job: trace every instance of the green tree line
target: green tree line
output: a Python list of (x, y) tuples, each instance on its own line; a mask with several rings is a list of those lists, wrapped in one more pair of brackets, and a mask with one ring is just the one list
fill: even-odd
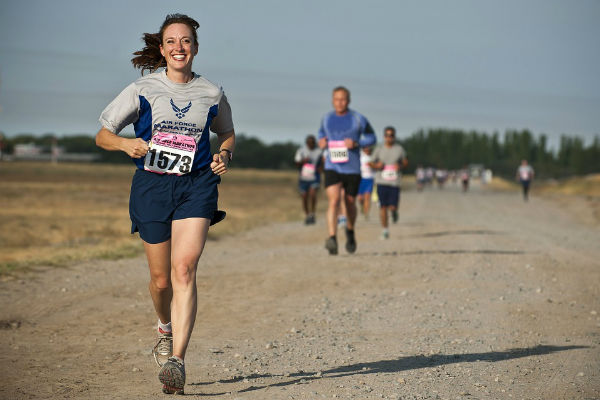
[[(490, 169), (497, 175), (512, 177), (521, 160), (526, 159), (534, 166), (537, 176), (559, 178), (600, 172), (600, 139), (597, 135), (590, 144), (586, 145), (581, 137), (562, 135), (558, 149), (552, 150), (548, 148), (548, 138), (544, 135), (535, 136), (528, 130), (507, 130), (502, 137), (499, 133), (487, 134), (483, 132), (456, 130), (439, 128), (435, 129), (419, 130), (399, 141), (406, 150), (410, 163), (407, 172), (413, 172), (417, 165), (432, 166), (437, 168), (458, 169), (470, 164), (481, 164)], [(240, 134), (236, 136), (236, 149), (232, 166), (239, 168), (278, 169), (295, 169), (293, 158), (299, 143), (289, 142), (267, 144), (255, 137)], [(74, 153), (93, 153), (99, 155), (99, 162), (118, 163), (131, 163), (129, 157), (123, 153), (105, 151), (97, 147), (92, 136), (83, 134), (58, 137), (51, 134), (40, 136), (23, 134), (3, 139), (3, 153), (12, 154), (15, 144), (34, 143), (49, 153), (53, 140), (67, 152)], [(211, 148), (215, 151), (217, 147), (217, 140), (214, 136), (211, 140)]]
[(458, 169), (470, 164), (481, 164), (490, 169), (497, 175), (508, 177), (514, 176), (517, 167), (524, 158), (535, 168), (538, 177), (556, 178), (600, 172), (600, 140), (598, 136), (586, 147), (582, 138), (563, 135), (560, 140), (559, 148), (554, 151), (549, 149), (547, 136), (543, 135), (536, 137), (528, 130), (507, 130), (501, 140), (499, 133), (488, 134), (473, 131), (467, 132), (461, 130), (441, 129), (430, 129), (418, 131), (400, 141), (407, 153), (410, 164), (409, 171), (413, 171), (418, 164), (439, 168)]

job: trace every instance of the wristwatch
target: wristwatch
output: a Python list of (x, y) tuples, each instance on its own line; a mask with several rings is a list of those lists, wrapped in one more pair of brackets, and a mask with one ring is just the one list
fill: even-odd
[(219, 150), (219, 155), (222, 152), (227, 152), (228, 154), (228, 158), (229, 158), (228, 162), (230, 162), (232, 160), (233, 156), (233, 154), (231, 150), (223, 148)]

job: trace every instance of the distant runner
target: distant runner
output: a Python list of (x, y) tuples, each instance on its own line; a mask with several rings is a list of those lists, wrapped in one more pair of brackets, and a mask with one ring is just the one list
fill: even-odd
[(360, 182), (360, 161), (359, 148), (375, 144), (376, 137), (368, 120), (357, 112), (348, 108), (350, 101), (350, 91), (344, 87), (340, 86), (333, 89), (332, 102), (334, 110), (328, 113), (323, 117), (319, 133), (319, 147), (328, 149), (325, 165), (325, 185), (328, 198), (327, 224), (329, 236), (326, 241), (325, 246), (331, 256), (338, 254), (337, 231), (337, 217), (342, 188), (345, 190), (342, 201), (346, 204), (346, 251), (353, 254), (357, 247), (354, 230), (357, 212), (356, 207), (356, 198)]
[(522, 160), (521, 165), (518, 167), (516, 175), (517, 180), (521, 183), (523, 196), (524, 201), (528, 201), (528, 195), (531, 182), (533, 179), (535, 174), (533, 168), (529, 165), (527, 160)]
[(415, 176), (417, 187), (417, 189), (419, 192), (423, 190), (424, 186), (427, 182), (426, 172), (422, 165), (418, 165), (418, 166), (415, 171)]
[(369, 215), (371, 203), (371, 198), (374, 186), (374, 172), (370, 164), (372, 161), (372, 147), (363, 147), (360, 154), (361, 172), (361, 179), (358, 194), (358, 201), (361, 208), (361, 212), (368, 221)]
[[(103, 111), (100, 118), (102, 127), (96, 136), (96, 144), (105, 150), (122, 151), (128, 154), (137, 166), (132, 182), (129, 207), (133, 233), (138, 231), (143, 242), (150, 272), (149, 290), (158, 319), (156, 330), (158, 340), (153, 350), (155, 360), (161, 367), (158, 376), (165, 394), (183, 394), (186, 378), (184, 361), (197, 313), (196, 269), (207, 238), (209, 226), (223, 219), (226, 213), (217, 210), (219, 176), (227, 172), (235, 143), (235, 136), (230, 107), (221, 87), (192, 72), (192, 63), (198, 52), (197, 30), (200, 25), (193, 19), (183, 14), (171, 14), (166, 17), (158, 33), (144, 35), (145, 46), (132, 60), (134, 67), (153, 72), (138, 79), (123, 90)], [(210, 154), (209, 129), (217, 134), (219, 145), (217, 153)], [(130, 139), (118, 136), (119, 132), (132, 123), (136, 137)], [(106, 321), (124, 337), (129, 333), (120, 330), (118, 321)], [(131, 381), (119, 383), (127, 388)], [(159, 67), (165, 67), (163, 71), (155, 72)], [(116, 275), (115, 280), (124, 279)]]
[(459, 173), (463, 192), (467, 192), (469, 188), (470, 175), (468, 167), (465, 166)]
[(383, 229), (381, 239), (389, 239), (388, 216), (388, 210), (391, 214), (393, 223), (398, 222), (398, 209), (400, 197), (401, 170), (408, 165), (405, 150), (399, 144), (395, 143), (395, 127), (388, 126), (384, 130), (384, 144), (377, 147), (373, 154), (373, 161), (370, 165), (379, 172), (376, 173), (375, 179), (380, 206), (380, 218)]
[(319, 148), (314, 135), (307, 135), (304, 146), (298, 149), (295, 155), (295, 162), (299, 170), (299, 189), (302, 199), (302, 203), (305, 216), (305, 224), (307, 225), (316, 223), (315, 213), (317, 201), (317, 193), (320, 186), (321, 179), (322, 161), (323, 149)]

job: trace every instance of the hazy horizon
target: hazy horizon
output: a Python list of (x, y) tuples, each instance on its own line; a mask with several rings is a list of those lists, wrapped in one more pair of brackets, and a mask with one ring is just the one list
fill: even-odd
[(316, 134), (322, 115), (330, 110), (331, 88), (341, 84), (352, 90), (352, 108), (367, 116), (380, 137), (383, 126), (395, 125), (401, 139), (420, 129), (436, 127), (502, 134), (508, 129), (529, 129), (536, 137), (545, 133), (554, 147), (561, 134), (583, 137), (587, 144), (600, 132), (600, 77), (596, 70), (600, 62), (600, 47), (596, 43), (600, 33), (600, 3), (592, 1), (510, 1), (497, 3), (463, 0), (455, 2), (377, 1), (367, 4), (356, 1), (317, 2), (235, 1), (201, 3), (182, 1), (166, 5), (161, 3), (108, 1), (90, 4), (67, 0), (53, 2), (27, 1), (2, 5), (0, 32), (7, 39), (0, 46), (0, 130), (10, 137), (20, 133), (69, 135), (80, 133), (93, 135), (100, 127), (97, 119), (101, 111), (124, 87), (141, 75), (130, 64), (131, 53), (142, 47), (142, 32), (156, 32), (166, 13), (183, 12), (199, 20), (199, 54), (194, 62), (194, 71), (223, 86), (231, 104), (237, 132), (262, 139), (265, 143), (291, 141), (300, 143), (308, 133)]

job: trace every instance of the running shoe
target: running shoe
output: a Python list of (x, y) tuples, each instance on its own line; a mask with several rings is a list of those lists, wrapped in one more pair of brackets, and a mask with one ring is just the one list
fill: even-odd
[(166, 363), (162, 367), (158, 376), (160, 381), (163, 385), (162, 391), (166, 394), (176, 394), (183, 395), (184, 393), (185, 379), (186, 377), (184, 364), (178, 357), (170, 357)]
[(382, 240), (387, 240), (389, 237), (389, 231), (386, 229), (382, 231), (380, 238)]
[(338, 253), (338, 247), (336, 237), (332, 236), (327, 239), (325, 243), (325, 247), (329, 252), (330, 255), (337, 255)]
[(171, 332), (163, 332), (159, 327), (158, 332), (158, 339), (156, 345), (152, 348), (152, 353), (156, 362), (158, 366), (162, 366), (167, 359), (172, 356), (173, 350), (173, 340)]
[(337, 221), (338, 227), (346, 226), (347, 220), (346, 216), (344, 215), (338, 215)]
[(347, 239), (346, 244), (345, 246), (348, 253), (353, 253), (356, 251), (357, 245), (354, 234), (354, 230), (352, 230), (346, 229), (346, 235)]
[(311, 215), (307, 215), (305, 221), (305, 225), (315, 224), (315, 218), (314, 214), (309, 214)]
[(397, 223), (398, 219), (398, 211), (396, 210), (392, 210), (391, 212), (392, 220), (394, 224)]

